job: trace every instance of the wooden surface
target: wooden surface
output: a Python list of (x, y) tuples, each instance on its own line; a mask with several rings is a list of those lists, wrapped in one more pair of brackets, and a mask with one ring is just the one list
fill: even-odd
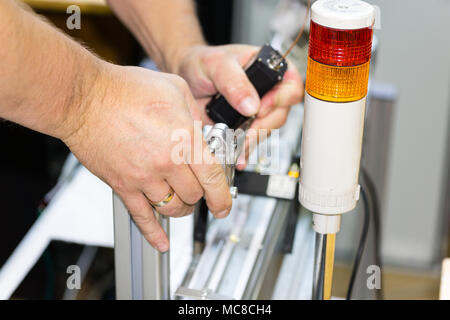
[[(432, 272), (428, 273), (415, 273), (410, 270), (387, 268), (383, 269), (383, 287), (384, 299), (389, 300), (435, 300), (439, 299), (439, 292), (440, 282), (439, 275), (433, 276)], [(333, 280), (333, 296), (341, 298), (345, 298), (350, 278), (350, 267), (339, 263), (335, 266)]]
[(76, 5), (81, 8), (82, 12), (89, 13), (109, 13), (111, 12), (108, 7), (105, 0), (22, 0), (33, 8), (33, 9), (40, 10), (61, 11), (66, 12), (68, 6), (72, 5)]
[(443, 262), (442, 267), (441, 277), (440, 290), (440, 300), (450, 300), (450, 258), (446, 258)]

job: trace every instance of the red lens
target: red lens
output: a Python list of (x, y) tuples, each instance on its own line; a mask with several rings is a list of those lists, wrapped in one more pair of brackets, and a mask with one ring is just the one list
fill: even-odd
[(309, 57), (316, 61), (327, 65), (338, 66), (355, 66), (363, 64), (369, 61), (371, 56), (373, 28), (368, 28), (349, 30), (343, 30), (328, 28), (311, 21), (309, 48)]

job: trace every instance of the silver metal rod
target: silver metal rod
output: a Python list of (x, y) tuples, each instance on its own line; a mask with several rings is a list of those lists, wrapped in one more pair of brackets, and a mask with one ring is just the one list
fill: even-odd
[[(160, 295), (160, 299), (165, 300), (170, 300), (171, 295), (170, 288), (170, 248), (169, 251), (162, 253), (158, 252), (158, 265), (160, 278), (159, 285)], [(157, 214), (159, 222), (170, 240), (170, 222), (169, 218), (159, 214)]]
[(324, 300), (324, 289), (325, 271), (326, 249), (327, 235), (325, 234), (316, 233), (315, 252), (314, 262), (313, 283), (312, 296), (312, 300)]

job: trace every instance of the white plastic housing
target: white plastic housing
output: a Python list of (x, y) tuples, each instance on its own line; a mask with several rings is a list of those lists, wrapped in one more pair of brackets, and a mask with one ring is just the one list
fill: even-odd
[(334, 234), (339, 232), (340, 230), (341, 214), (337, 215), (329, 215), (317, 214), (313, 214), (313, 228), (315, 232), (322, 234)]
[(360, 190), (358, 180), (362, 147), (366, 98), (354, 102), (342, 103), (326, 102), (315, 98), (306, 93), (304, 107), (305, 105), (304, 123), (302, 139), (302, 152), (300, 164), (300, 176), (299, 199), (304, 207), (315, 213), (330, 215), (341, 214), (354, 209), (359, 198)]

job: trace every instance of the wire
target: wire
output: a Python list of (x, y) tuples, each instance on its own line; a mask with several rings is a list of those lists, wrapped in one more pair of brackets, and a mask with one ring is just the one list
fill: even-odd
[(308, 22), (310, 7), (310, 0), (307, 0), (307, 10), (306, 12), (304, 21), (302, 26), (296, 38), (289, 48), (288, 49), (283, 55), (282, 60), (284, 60), (289, 54), (298, 42), (300, 39), (306, 27), (307, 22)]
[(349, 300), (351, 299), (353, 289), (356, 277), (361, 261), (367, 239), (369, 229), (370, 221), (370, 217), (369, 204), (367, 196), (365, 189), (361, 186), (361, 193), (364, 205), (364, 219), (363, 226), (357, 251), (354, 262), (350, 280), (346, 299)]
[(380, 274), (381, 278), (381, 288), (378, 290), (376, 290), (377, 298), (379, 300), (383, 300), (383, 283), (382, 270), (381, 247), (381, 221), (380, 208), (378, 196), (376, 188), (374, 183), (367, 171), (363, 166), (361, 172), (362, 179), (364, 183), (372, 210), (371, 210), (374, 227), (375, 260), (375, 264), (380, 268), (381, 272)]
[[(84, 283), (84, 281), (91, 267), (92, 266), (97, 255), (98, 247), (90, 246), (84, 246), (84, 247), (76, 263), (76, 265), (80, 268), (81, 272), (81, 276), (80, 283)], [(62, 299), (65, 300), (76, 300), (78, 294), (78, 290), (71, 289), (67, 286)]]

